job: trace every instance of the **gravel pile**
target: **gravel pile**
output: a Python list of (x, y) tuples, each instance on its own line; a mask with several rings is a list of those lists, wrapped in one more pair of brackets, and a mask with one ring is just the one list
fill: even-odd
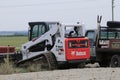
[(13, 74), (7, 75), (0, 75), (0, 80), (120, 80), (120, 69), (118, 68), (84, 68), (82, 69), (73, 69), (61, 70), (45, 71), (38, 72), (26, 73)]

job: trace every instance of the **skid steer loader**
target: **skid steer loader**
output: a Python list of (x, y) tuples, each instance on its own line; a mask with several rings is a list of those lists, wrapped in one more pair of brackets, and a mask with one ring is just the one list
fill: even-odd
[[(29, 42), (26, 43), (22, 45), (21, 54), (22, 52), (22, 60), (19, 61), (18, 64), (28, 63), (33, 64), (33, 63), (38, 65), (39, 64), (43, 65), (41, 66), (48, 69), (54, 69), (59, 67), (60, 66), (66, 67), (73, 66), (85, 63), (85, 62), (89, 61), (90, 55), (90, 48), (89, 39), (86, 37), (84, 37), (84, 26), (80, 24), (68, 25), (62, 24), (58, 22), (29, 22), (29, 32), (28, 30), (29, 38)], [(66, 64), (68, 65), (65, 65)]]

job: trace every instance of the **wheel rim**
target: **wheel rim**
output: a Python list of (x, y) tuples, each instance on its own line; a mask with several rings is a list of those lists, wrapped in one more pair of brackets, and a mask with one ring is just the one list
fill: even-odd
[(114, 66), (117, 67), (118, 67), (118, 59), (115, 58), (113, 61)]

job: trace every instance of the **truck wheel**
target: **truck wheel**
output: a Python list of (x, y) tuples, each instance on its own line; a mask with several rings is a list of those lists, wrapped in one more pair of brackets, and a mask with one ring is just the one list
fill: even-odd
[(120, 56), (118, 55), (113, 55), (111, 59), (110, 67), (120, 67)]

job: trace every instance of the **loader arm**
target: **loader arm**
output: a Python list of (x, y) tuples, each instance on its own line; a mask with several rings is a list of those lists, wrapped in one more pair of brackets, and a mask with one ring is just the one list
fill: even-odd
[(58, 30), (58, 26), (60, 26), (57, 22), (54, 26), (50, 27), (50, 29), (46, 32), (40, 36), (36, 37), (30, 41), (22, 45), (22, 50), (27, 50), (31, 47), (41, 42), (46, 41), (44, 42), (48, 44), (45, 45), (50, 44), (48, 45), (53, 45), (52, 36), (55, 35)]

